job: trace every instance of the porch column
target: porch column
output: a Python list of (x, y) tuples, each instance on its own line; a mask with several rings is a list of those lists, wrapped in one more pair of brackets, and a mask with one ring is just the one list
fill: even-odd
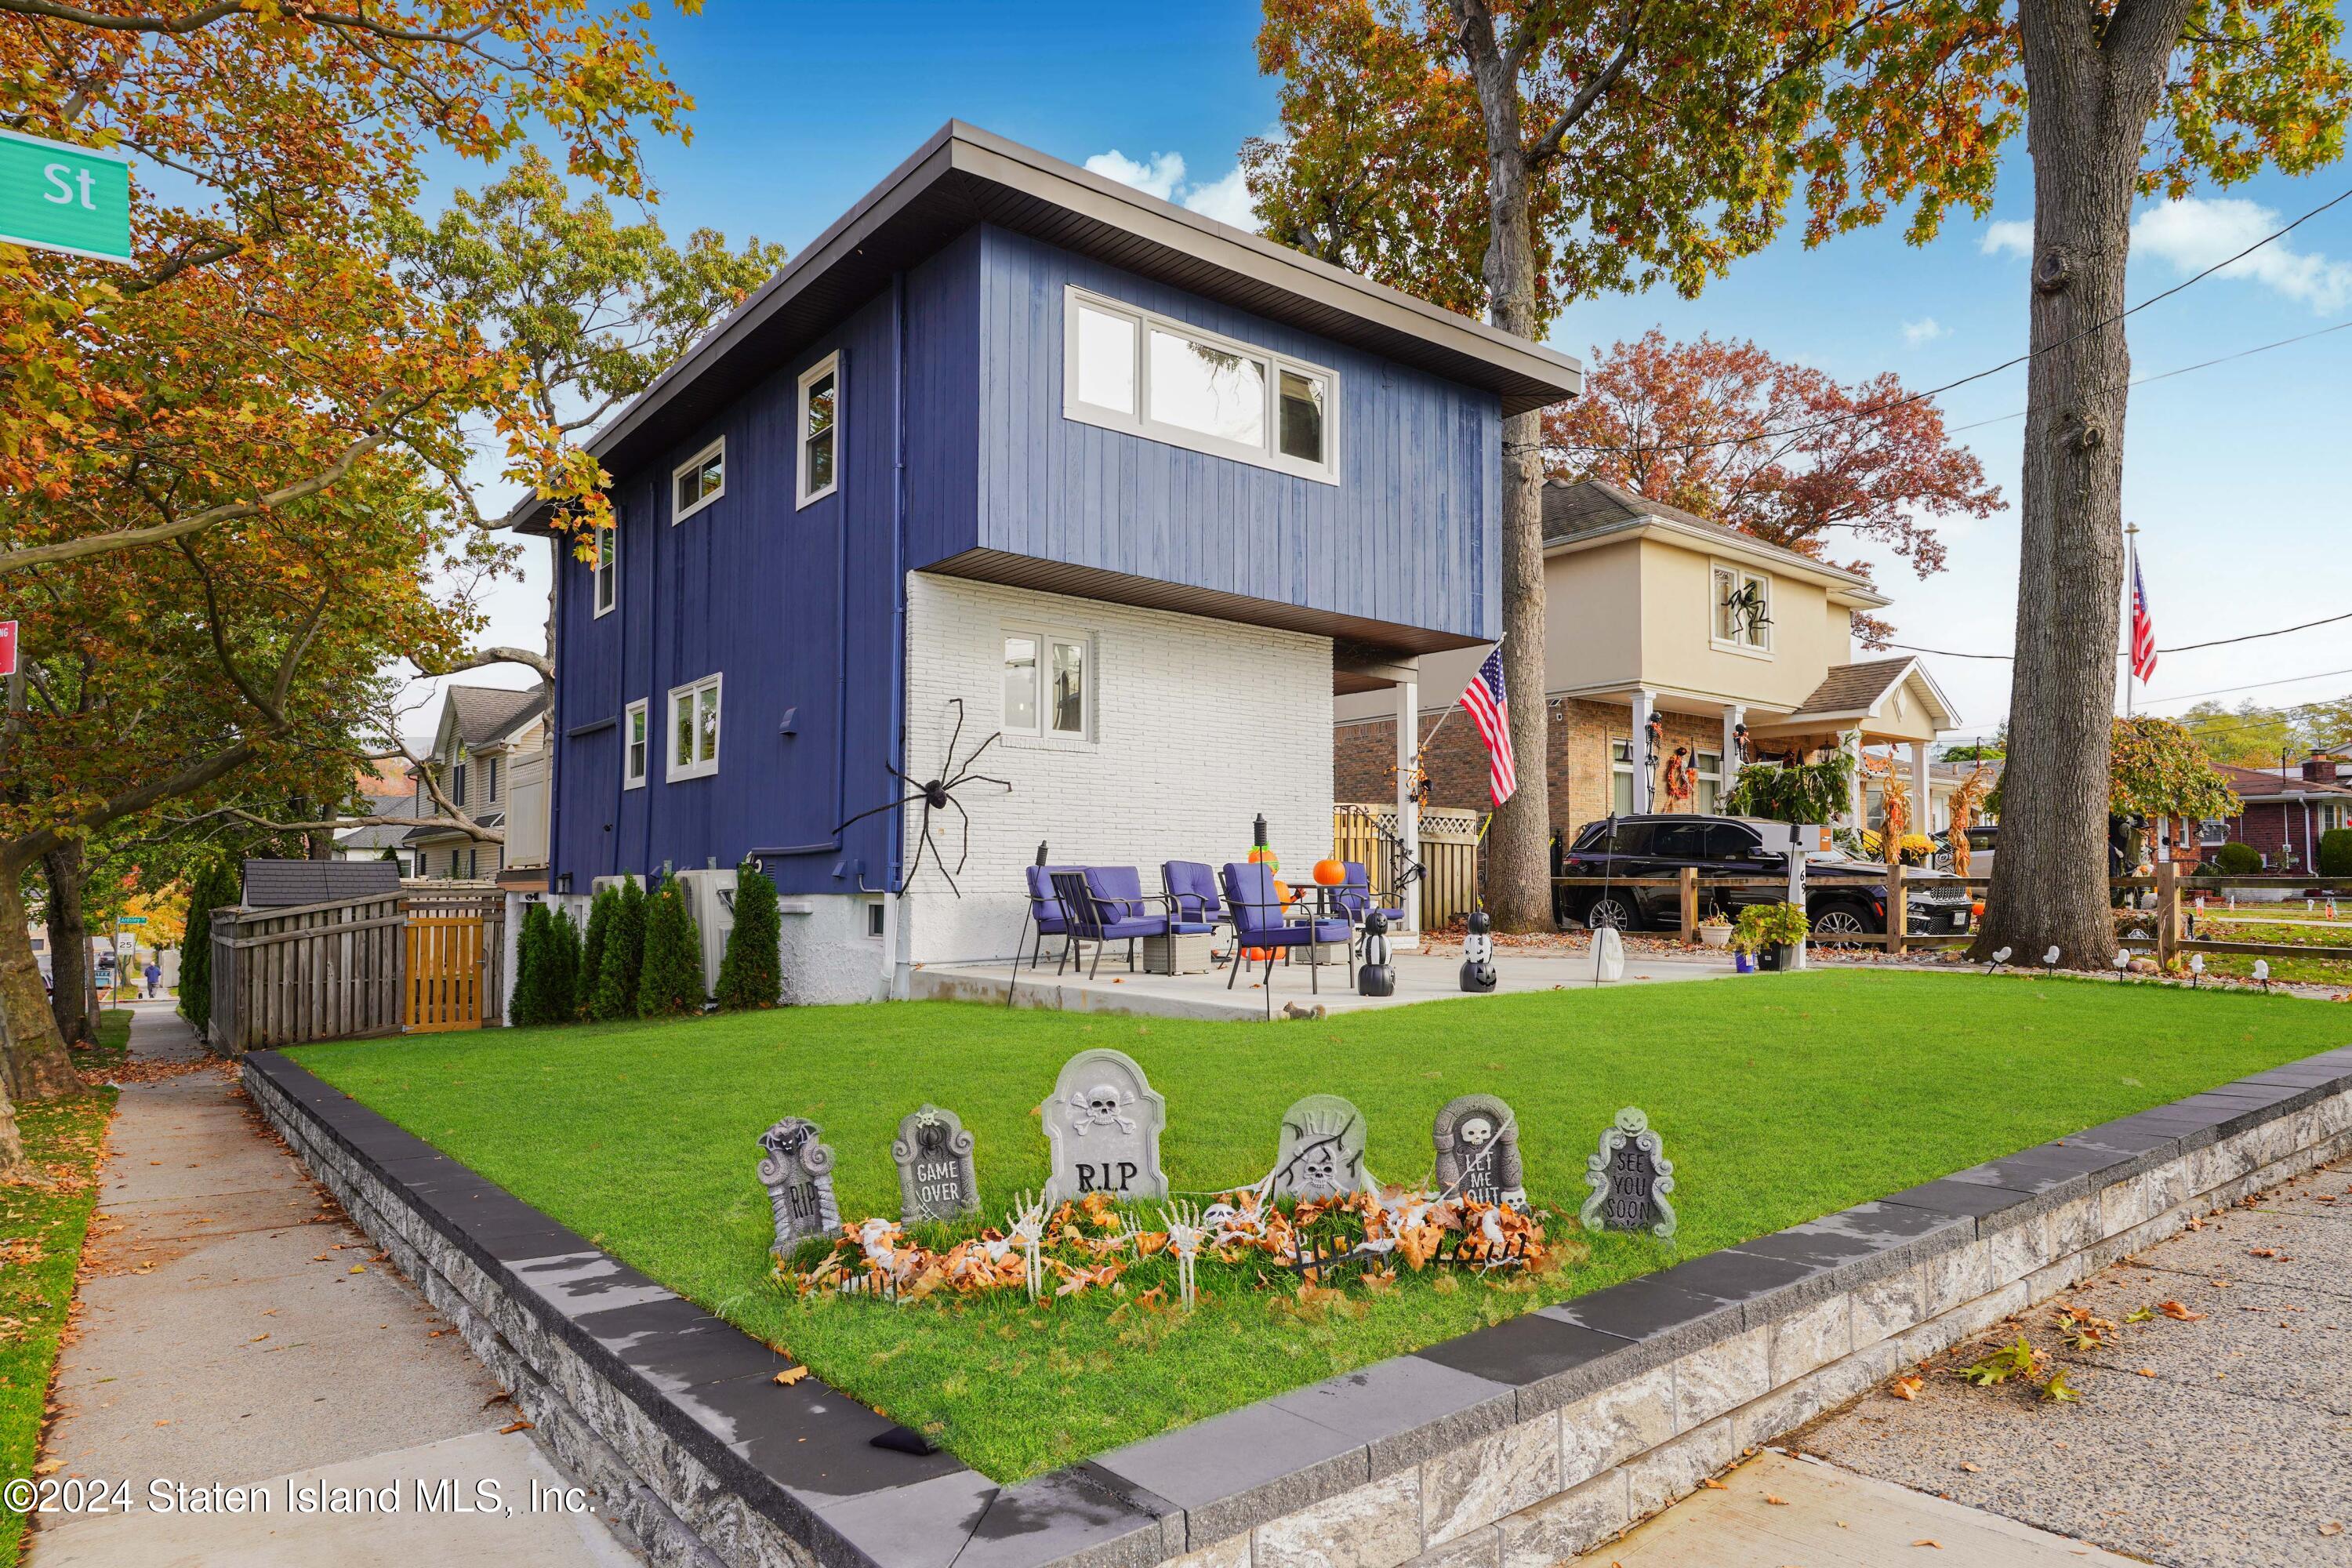
[(1932, 794), (1927, 742), (1916, 742), (1911, 744), (1911, 784), (1915, 831), (1924, 836), (1932, 832)]
[(1646, 814), (1654, 810), (1654, 773), (1647, 755), (1647, 729), (1654, 710), (1654, 694), (1647, 689), (1636, 689), (1633, 697), (1630, 746), (1633, 782), (1633, 806), (1634, 814)]
[(1850, 826), (1858, 833), (1867, 829), (1866, 794), (1861, 765), (1864, 754), (1864, 736), (1858, 727), (1842, 739), (1842, 746), (1849, 754), (1853, 764), (1851, 773), (1849, 809)]
[(1722, 750), (1721, 780), (1718, 789), (1717, 810), (1721, 810), (1735, 784), (1741, 763), (1741, 754), (1737, 734), (1745, 719), (1745, 705), (1727, 704), (1722, 716)]
[[(1418, 682), (1414, 678), (1396, 681), (1396, 836), (1416, 860), (1419, 857), (1418, 803), (1412, 784), (1418, 746)], [(1420, 925), (1421, 889), (1417, 880), (1403, 889), (1404, 931), (1417, 933)]]

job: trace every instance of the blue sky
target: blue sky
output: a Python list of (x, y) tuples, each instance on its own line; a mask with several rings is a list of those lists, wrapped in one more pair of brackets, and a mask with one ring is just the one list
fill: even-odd
[[(697, 99), (693, 143), (650, 149), (663, 222), (677, 236), (701, 225), (783, 242), (796, 252), (948, 118), (961, 118), (1078, 163), (1117, 153), (1152, 188), (1229, 218), (1237, 146), (1276, 124), (1276, 84), (1255, 69), (1256, 6), (1215, 1), (1177, 7), (941, 4), (820, 5), (770, 0), (710, 0), (699, 17), (657, 13), (656, 42), (674, 76)], [(2350, 331), (2147, 386), (2134, 393), (2126, 442), (2127, 516), (2140, 523), (2144, 569), (2163, 646), (2272, 628), (2352, 609), (2352, 539), (2347, 531)], [(2025, 343), (2025, 262), (1999, 240), (2030, 217), (2030, 168), (2013, 145), (1990, 223), (1954, 222), (1933, 246), (1906, 247), (1897, 227), (1856, 235), (1810, 252), (1791, 239), (1742, 263), (1694, 302), (1665, 290), (1585, 302), (1562, 313), (1552, 342), (1579, 356), (1659, 324), (1671, 335), (1743, 336), (1846, 379), (1893, 370), (1913, 387), (1942, 384), (2011, 356)], [(2352, 319), (2352, 202), (2264, 251), (2252, 275), (2220, 275), (2132, 319), (2134, 374), (2144, 376)], [(1952, 569), (1923, 583), (1891, 560), (1880, 572), (1905, 640), (1955, 650), (2007, 651), (2017, 572), (2015, 514), (1947, 524)], [(2352, 166), (2295, 181), (2271, 176), (2143, 217), (2132, 272), (2132, 298), (2146, 298), (2352, 184)], [(2330, 628), (2163, 659), (2144, 707), (2179, 712), (2191, 694), (2332, 672), (2223, 695), (2285, 703), (2352, 691), (2352, 621)], [(1998, 419), (1961, 435), (2013, 502), (2023, 407), (2022, 369), (1963, 387), (1942, 400), (1950, 426)], [(1970, 729), (1990, 728), (2008, 708), (2005, 664), (1934, 658), (1933, 668)], [(499, 595), (500, 640), (537, 640), (544, 583), (536, 562), (528, 586)]]

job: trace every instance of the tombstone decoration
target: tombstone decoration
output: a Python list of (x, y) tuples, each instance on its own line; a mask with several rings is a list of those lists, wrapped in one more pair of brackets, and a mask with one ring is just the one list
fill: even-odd
[(1150, 1087), (1140, 1067), (1124, 1053), (1105, 1047), (1080, 1052), (1064, 1064), (1052, 1094), (1038, 1109), (1049, 1143), (1050, 1172), (1044, 1194), (1048, 1205), (1101, 1191), (1118, 1201), (1167, 1198), (1168, 1181), (1160, 1164), (1160, 1141), (1166, 1119), (1165, 1099)]
[(816, 1123), (800, 1117), (784, 1117), (761, 1134), (758, 1142), (764, 1156), (757, 1167), (758, 1177), (769, 1193), (775, 1228), (772, 1253), (782, 1258), (809, 1237), (834, 1235), (841, 1225), (831, 1177), (835, 1152), (823, 1142)]
[(1358, 977), (1358, 990), (1360, 994), (1370, 996), (1387, 996), (1394, 994), (1395, 978), (1386, 918), (1381, 911), (1373, 910), (1367, 914), (1363, 922), (1363, 960)]
[(1378, 1192), (1378, 1184), (1363, 1164), (1369, 1129), (1362, 1113), (1343, 1097), (1317, 1093), (1296, 1101), (1283, 1115), (1274, 1166), (1258, 1186), (1269, 1199), (1323, 1200), (1355, 1192)]
[(1496, 987), (1496, 975), (1494, 963), (1491, 917), (1485, 910), (1474, 910), (1468, 915), (1460, 976), (1461, 989), (1466, 993), (1492, 993)]
[(903, 1225), (953, 1219), (981, 1212), (972, 1154), (975, 1140), (955, 1113), (925, 1104), (901, 1120), (891, 1150), (900, 1177)]
[(1510, 1108), (1495, 1094), (1475, 1093), (1457, 1097), (1439, 1110), (1432, 1131), (1435, 1151), (1435, 1183), (1440, 1191), (1479, 1202), (1524, 1211), (1528, 1205), (1516, 1118)]
[(1636, 1231), (1647, 1228), (1661, 1239), (1672, 1240), (1678, 1221), (1667, 1196), (1675, 1187), (1673, 1163), (1664, 1155), (1661, 1140), (1642, 1110), (1628, 1107), (1618, 1111), (1612, 1125), (1601, 1133), (1596, 1153), (1588, 1157), (1587, 1184), (1592, 1190), (1579, 1212), (1581, 1224), (1590, 1230)]

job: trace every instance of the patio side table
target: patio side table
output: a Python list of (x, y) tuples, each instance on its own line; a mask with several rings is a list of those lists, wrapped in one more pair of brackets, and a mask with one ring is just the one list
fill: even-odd
[(1139, 964), (1145, 973), (1168, 975), (1210, 973), (1212, 969), (1213, 938), (1208, 932), (1144, 937)]

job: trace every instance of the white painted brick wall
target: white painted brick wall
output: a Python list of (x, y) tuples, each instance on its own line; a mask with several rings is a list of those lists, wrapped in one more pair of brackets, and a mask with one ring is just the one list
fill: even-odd
[[(1042, 838), (1053, 863), (1134, 865), (1148, 894), (1160, 891), (1160, 863), (1176, 858), (1217, 865), (1246, 857), (1254, 816), (1262, 811), (1288, 878), (1304, 881), (1314, 860), (1330, 854), (1333, 726), (1331, 642), (1324, 637), (915, 573), (908, 575), (908, 764), (918, 779), (933, 776), (954, 721), (950, 699), (962, 698), (967, 714), (959, 757), (1001, 727), (1002, 636), (1013, 626), (1090, 634), (1095, 729), (1087, 741), (1006, 736), (989, 748), (978, 768), (1012, 783), (1012, 793), (975, 784), (957, 792), (971, 818), (970, 858), (955, 899), (928, 858), (906, 901), (913, 963), (1010, 956), (1019, 940), (1025, 912), (1023, 875)], [(952, 868), (961, 849), (961, 821), (951, 810), (933, 814), (933, 837)], [(908, 810), (909, 857), (921, 812)]]

